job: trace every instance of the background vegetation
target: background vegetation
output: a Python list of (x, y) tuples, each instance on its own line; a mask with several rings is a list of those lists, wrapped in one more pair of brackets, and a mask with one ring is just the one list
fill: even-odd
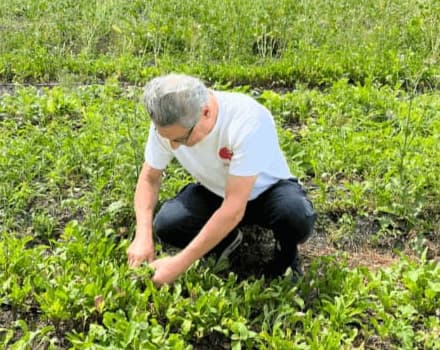
[(280, 0), (274, 1), (183, 1), (108, 0), (98, 1), (76, 0), (39, 1), (29, 0), (6, 0), (0, 6), (2, 41), (0, 45), (0, 78), (7, 82), (74, 81), (100, 81), (112, 75), (123, 81), (142, 83), (150, 76), (169, 69), (205, 76), (211, 80), (258, 85), (294, 86), (301, 82), (313, 87), (331, 85), (333, 81), (345, 78), (354, 83), (363, 83), (368, 80), (392, 86), (412, 83), (415, 77), (420, 77), (419, 88), (437, 88), (439, 83), (439, 61), (440, 39), (438, 33), (440, 22), (440, 3), (431, 0), (377, 1), (325, 1), (321, 0), (307, 1)]
[[(0, 97), (0, 344), (6, 349), (50, 348), (99, 349), (208, 349), (241, 348), (276, 349), (419, 349), (439, 349), (440, 319), (440, 274), (438, 260), (440, 216), (440, 80), (440, 3), (436, 1), (209, 1), (55, 1), (7, 0), (0, 3), (0, 80), (3, 88)], [(142, 85), (151, 77), (171, 70), (198, 75), (212, 87), (249, 93), (274, 112), (281, 143), (292, 171), (305, 183), (320, 215), (316, 232), (334, 246), (349, 251), (366, 242), (371, 247), (397, 253), (401, 258), (391, 266), (377, 270), (349, 267), (347, 254), (313, 258), (303, 280), (292, 286), (289, 276), (270, 282), (253, 275), (243, 281), (235, 275), (217, 271), (211, 260), (200, 261), (171, 287), (156, 289), (150, 283), (148, 266), (134, 271), (127, 268), (124, 254), (134, 232), (133, 193), (147, 135), (148, 118), (139, 102)], [(175, 163), (168, 171), (160, 196), (162, 200), (172, 195), (191, 178)]]

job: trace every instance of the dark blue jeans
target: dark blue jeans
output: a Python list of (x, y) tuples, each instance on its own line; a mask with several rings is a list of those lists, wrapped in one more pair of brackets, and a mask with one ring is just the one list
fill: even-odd
[[(278, 271), (273, 273), (283, 273), (296, 257), (297, 253), (297, 245), (306, 241), (311, 235), (316, 217), (312, 204), (301, 186), (296, 179), (279, 180), (255, 199), (248, 202), (244, 216), (238, 227), (249, 225), (257, 225), (272, 230), (279, 249), (274, 252), (274, 265)], [(154, 232), (162, 241), (183, 249), (199, 232), (211, 216), (222, 204), (223, 198), (211, 192), (201, 185), (192, 183), (182, 189), (175, 198), (165, 201), (154, 219)]]

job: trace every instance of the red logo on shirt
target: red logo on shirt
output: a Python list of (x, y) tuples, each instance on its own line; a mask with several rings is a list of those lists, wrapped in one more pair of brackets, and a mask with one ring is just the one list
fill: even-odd
[(224, 159), (231, 160), (232, 156), (233, 156), (233, 152), (229, 149), (226, 147), (224, 147), (219, 150), (219, 154), (220, 158)]

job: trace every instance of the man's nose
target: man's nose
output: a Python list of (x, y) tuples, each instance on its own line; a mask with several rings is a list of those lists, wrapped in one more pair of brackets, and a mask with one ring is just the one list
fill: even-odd
[(179, 142), (171, 141), (170, 142), (171, 147), (174, 151), (175, 150), (181, 145)]

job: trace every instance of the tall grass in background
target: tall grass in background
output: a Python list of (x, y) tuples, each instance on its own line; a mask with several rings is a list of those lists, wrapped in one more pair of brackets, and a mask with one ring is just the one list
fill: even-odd
[(311, 86), (323, 86), (341, 78), (363, 83), (368, 79), (391, 85), (408, 83), (408, 73), (422, 73), (419, 88), (433, 88), (439, 85), (440, 7), (438, 1), (391, 0), (344, 1), (334, 0), (297, 1), (293, 0), (257, 1), (181, 1), (177, 0), (151, 1), (108, 0), (98, 1), (5, 0), (0, 5), (0, 80), (7, 82), (44, 82), (56, 80), (94, 81), (114, 76), (123, 81), (138, 83), (161, 71), (178, 70), (200, 75), (215, 81), (261, 85), (292, 85), (303, 82)]

